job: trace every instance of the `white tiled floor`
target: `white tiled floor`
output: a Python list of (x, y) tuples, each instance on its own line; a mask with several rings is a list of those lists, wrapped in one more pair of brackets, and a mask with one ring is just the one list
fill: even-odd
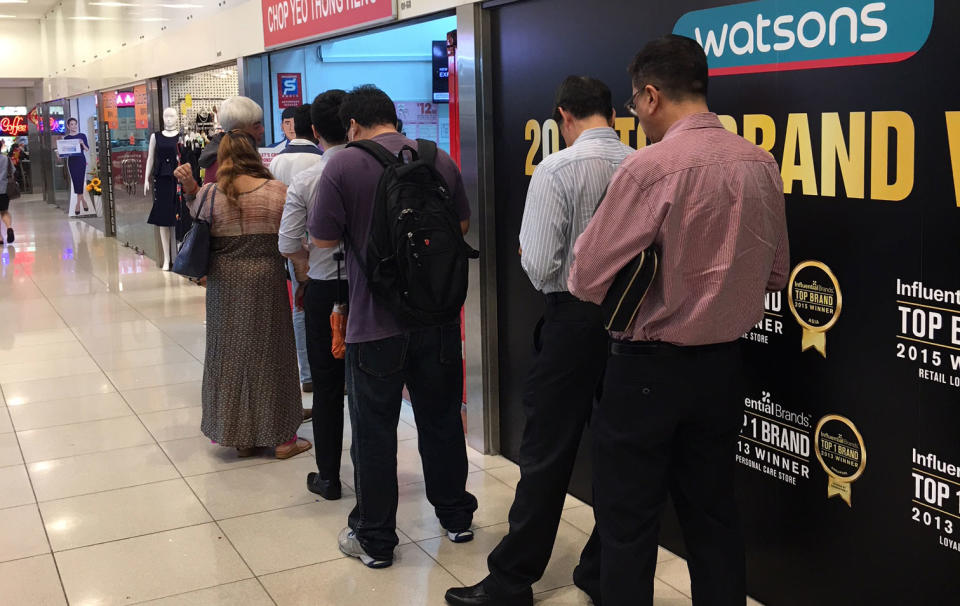
[[(73, 604), (240, 605), (441, 605), (447, 587), (477, 582), (486, 574), (485, 557), (503, 534), (520, 470), (506, 459), (470, 451), (469, 489), (479, 498), (476, 541), (458, 546), (446, 541), (426, 498), (411, 411), (404, 408), (398, 433), (399, 493), (397, 561), (392, 568), (374, 571), (341, 556), (335, 540), (354, 501), (349, 453), (343, 457), (344, 499), (333, 503), (321, 500), (304, 488), (305, 473), (314, 469), (312, 452), (284, 462), (265, 456), (242, 459), (211, 444), (199, 431), (204, 328), (204, 290), (156, 269), (153, 263), (34, 198), (13, 203), (17, 243), (0, 250), (0, 606)], [(586, 597), (571, 585), (571, 571), (593, 525), (592, 508), (569, 496), (550, 567), (536, 587), (538, 605), (588, 605)], [(686, 562), (662, 550), (656, 590), (657, 606), (691, 604)], [(300, 435), (313, 438), (309, 424)], [(349, 447), (349, 425), (345, 430), (345, 448)]]

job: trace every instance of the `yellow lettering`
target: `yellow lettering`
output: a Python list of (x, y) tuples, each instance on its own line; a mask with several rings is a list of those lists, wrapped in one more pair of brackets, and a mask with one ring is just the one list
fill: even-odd
[[(759, 114), (746, 114), (743, 118), (743, 135), (745, 139), (759, 146), (767, 151), (771, 151), (775, 143), (776, 137), (776, 127), (773, 118), (767, 115)], [(758, 140), (758, 134), (762, 135)]]
[(560, 133), (558, 124), (554, 119), (550, 118), (543, 123), (543, 158), (545, 159), (551, 154), (560, 151)]
[(955, 197), (958, 207), (960, 207), (960, 112), (954, 111), (946, 111), (947, 131), (955, 191)]
[(615, 119), (614, 128), (619, 134), (621, 142), (625, 145), (630, 145), (630, 138), (635, 126), (635, 119), (632, 117), (617, 117)]
[[(910, 115), (900, 111), (881, 111), (872, 113), (871, 144), (871, 198), (877, 200), (899, 201), (905, 199), (911, 192), (914, 184), (915, 128)], [(889, 184), (889, 132), (892, 128), (896, 137), (896, 181)]]
[[(781, 172), (784, 183), (784, 194), (792, 193), (793, 182), (799, 180), (802, 184), (802, 191), (804, 195), (817, 195), (817, 187), (809, 125), (808, 114), (791, 113), (788, 117)], [(799, 151), (799, 163), (795, 162)]]
[(718, 117), (721, 123), (725, 129), (734, 134), (738, 134), (737, 124), (735, 118), (729, 115), (719, 115)]
[(847, 147), (838, 113), (824, 113), (822, 117), (821, 174), (821, 196), (836, 197), (836, 166), (839, 161), (845, 191), (848, 198), (864, 199), (866, 154), (865, 142), (866, 136), (866, 121), (864, 112), (851, 112), (849, 130), (850, 143)]
[(647, 146), (648, 143), (646, 135), (638, 121), (637, 126), (637, 142), (636, 149), (641, 149)]
[(525, 124), (524, 130), (525, 140), (532, 141), (526, 159), (524, 173), (527, 177), (533, 175), (536, 166), (534, 162), (535, 157), (540, 148), (541, 140), (541, 127), (538, 121), (531, 119)]

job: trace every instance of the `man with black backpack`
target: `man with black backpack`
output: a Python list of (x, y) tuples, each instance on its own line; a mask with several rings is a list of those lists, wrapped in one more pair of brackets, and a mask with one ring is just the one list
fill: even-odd
[(462, 239), (469, 225), (469, 207), (459, 170), (449, 156), (429, 141), (413, 141), (398, 133), (395, 105), (385, 93), (370, 84), (353, 89), (339, 110), (350, 144), (325, 166), (309, 216), (308, 229), (315, 245), (329, 249), (344, 242), (350, 290), (346, 340), (346, 372), (353, 437), (352, 453), (358, 502), (339, 538), (340, 550), (372, 568), (390, 567), (398, 540), (396, 532), (397, 489), (397, 432), (403, 385), (408, 387), (416, 418), (427, 496), (450, 540), (457, 543), (472, 540), (471, 522), (478, 501), (465, 488), (468, 466), (460, 411), (463, 380), (459, 312), (466, 295), (467, 263), (474, 253)]

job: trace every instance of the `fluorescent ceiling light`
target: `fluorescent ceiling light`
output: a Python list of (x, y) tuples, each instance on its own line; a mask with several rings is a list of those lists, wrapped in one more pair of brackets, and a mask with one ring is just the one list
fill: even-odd
[(158, 6), (165, 8), (176, 9), (184, 9), (199, 8), (203, 8), (203, 5), (191, 4), (186, 4), (180, 3), (182, 4), (159, 4)]
[(140, 21), (145, 22), (160, 22), (169, 21), (168, 19), (157, 17), (147, 17), (149, 18), (144, 18), (140, 19)]
[(94, 2), (90, 3), (91, 6), (112, 7), (132, 7), (137, 6), (137, 4), (121, 2), (114, 2), (111, 1), (107, 2)]
[(29, 0), (0, 0), (0, 4), (27, 4)]
[(73, 16), (68, 18), (71, 20), (88, 21), (101, 21), (114, 20), (107, 17), (87, 16)]
[(15, 19), (16, 17), (17, 16), (2, 14), (4, 15), (0, 15), (0, 19)]

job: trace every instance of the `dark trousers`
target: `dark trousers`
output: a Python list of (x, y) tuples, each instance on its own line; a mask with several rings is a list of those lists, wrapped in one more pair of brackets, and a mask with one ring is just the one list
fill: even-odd
[[(519, 452), (521, 477), (509, 515), (509, 532), (488, 558), (489, 576), (483, 583), (490, 594), (503, 596), (528, 592), (533, 583), (542, 577), (552, 552), (572, 471), (585, 426), (590, 417), (597, 387), (602, 376), (608, 351), (607, 335), (602, 326), (599, 307), (576, 299), (567, 293), (548, 295), (545, 315), (535, 331), (533, 365), (526, 379), (523, 402), (526, 419)], [(596, 585), (599, 580), (599, 555), (595, 536), (581, 557), (578, 581), (585, 585)]]
[(695, 605), (742, 606), (745, 602), (745, 555), (734, 491), (736, 440), (743, 420), (741, 355), (739, 342), (699, 347), (679, 347), (657, 343), (612, 344), (600, 402), (593, 416), (595, 455), (594, 475), (595, 509), (602, 546), (602, 599), (605, 606), (652, 606), (660, 516), (668, 493), (673, 497), (687, 549), (693, 600)]
[[(315, 443), (314, 447), (319, 477), (324, 480), (338, 480), (339, 476), (343, 444), (345, 364), (343, 360), (335, 359), (331, 352), (331, 341), (330, 314), (338, 296), (337, 280), (310, 280), (305, 287), (304, 302), (307, 353), (313, 385), (313, 411), (312, 424)], [(340, 286), (344, 299), (347, 295), (347, 284), (344, 280)]]
[(419, 330), (376, 341), (346, 345), (347, 378), (353, 441), (351, 451), (354, 464), (357, 505), (350, 514), (349, 523), (367, 554), (378, 559), (390, 559), (398, 540), (395, 528), (398, 499), (397, 464), (397, 434), (403, 386), (408, 387), (418, 432), (418, 445), (424, 472), (427, 497), (444, 529), (457, 532), (469, 529), (477, 504), (476, 498), (465, 489), (468, 467), (464, 432), (460, 414), (463, 382), (460, 326), (458, 322), (443, 326)]

